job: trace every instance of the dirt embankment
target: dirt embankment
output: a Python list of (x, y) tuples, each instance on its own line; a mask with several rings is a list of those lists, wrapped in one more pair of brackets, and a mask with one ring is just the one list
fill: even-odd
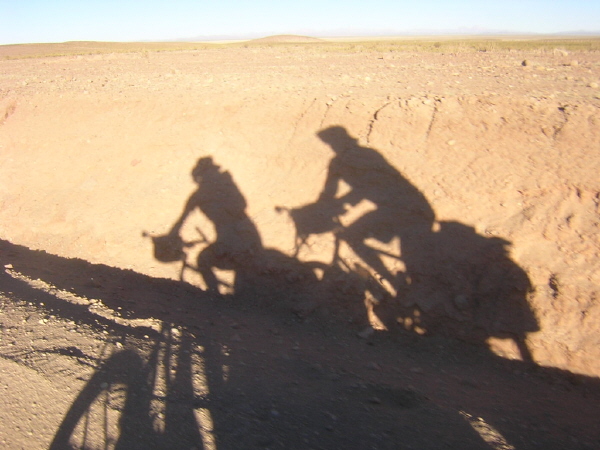
[[(190, 175), (199, 157), (208, 157), (228, 173), (247, 203), (246, 214), (259, 233), (261, 247), (293, 258), (296, 227), (305, 224), (310, 235), (296, 259), (330, 265), (335, 254), (348, 265), (341, 271), (379, 273), (385, 293), (361, 304), (343, 287), (355, 278), (339, 278), (318, 295), (336, 297), (330, 305), (325, 297), (305, 301), (301, 314), (319, 314), (341, 321), (344, 309), (360, 330), (365, 316), (376, 329), (406, 328), (417, 333), (439, 333), (486, 342), (498, 354), (591, 375), (600, 376), (600, 247), (599, 234), (600, 111), (597, 92), (598, 55), (561, 55), (329, 55), (256, 48), (155, 55), (113, 55), (4, 62), (0, 120), (1, 238), (55, 254), (134, 270), (155, 277), (179, 278), (180, 265), (160, 263), (153, 258), (151, 241), (141, 235), (143, 231), (158, 235), (169, 232), (196, 186)], [(313, 212), (309, 209), (336, 174), (340, 171), (337, 200), (348, 194), (348, 201)], [(211, 240), (216, 226), (196, 210), (181, 230), (185, 240), (197, 240), (197, 227)], [(337, 249), (332, 224), (317, 225), (324, 216), (337, 217), (343, 230)], [(332, 158), (348, 148), (357, 155), (344, 159), (333, 171)], [(342, 134), (329, 140), (318, 133), (339, 126)], [(295, 223), (278, 206), (302, 210)], [(193, 269), (186, 274), (187, 281), (202, 284)], [(189, 251), (188, 262), (194, 265), (198, 247)], [(521, 60), (539, 61), (534, 68), (521, 66)]]

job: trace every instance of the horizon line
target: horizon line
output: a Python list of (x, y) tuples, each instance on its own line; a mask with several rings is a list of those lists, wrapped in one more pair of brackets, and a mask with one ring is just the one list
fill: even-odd
[(590, 31), (584, 30), (547, 33), (535, 32), (518, 32), (495, 30), (475, 30), (471, 27), (447, 30), (416, 30), (400, 32), (358, 32), (338, 33), (328, 32), (309, 34), (299, 32), (263, 34), (259, 33), (211, 35), (202, 35), (184, 38), (123, 40), (99, 40), (89, 39), (56, 41), (7, 43), (0, 46), (11, 45), (59, 44), (82, 42), (131, 43), (151, 43), (188, 42), (247, 41), (264, 38), (280, 36), (298, 36), (310, 38), (339, 39), (377, 38), (386, 39), (419, 38), (446, 38), (450, 37), (457, 38), (475, 38), (480, 37), (499, 38), (522, 37), (545, 38), (549, 37), (578, 38), (600, 38), (600, 31)]

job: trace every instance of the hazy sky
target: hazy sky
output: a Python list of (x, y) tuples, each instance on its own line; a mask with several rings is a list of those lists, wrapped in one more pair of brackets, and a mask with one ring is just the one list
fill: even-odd
[(304, 34), (312, 36), (366, 34), (397, 34), (417, 30), (453, 30), (466, 29), (520, 32), (552, 33), (570, 31), (600, 31), (600, 0), (293, 0), (34, 0), (0, 0), (0, 44), (43, 42), (61, 42), (75, 40), (115, 41), (164, 40), (205, 36), (255, 37), (276, 34)]

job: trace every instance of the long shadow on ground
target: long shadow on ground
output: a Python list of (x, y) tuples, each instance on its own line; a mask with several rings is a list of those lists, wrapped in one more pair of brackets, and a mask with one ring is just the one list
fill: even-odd
[[(368, 339), (360, 339), (342, 323), (319, 318), (303, 320), (285, 308), (247, 303), (243, 298), (211, 296), (185, 283), (153, 278), (131, 271), (65, 258), (0, 240), (1, 285), (5, 317), (24, 300), (39, 310), (72, 321), (99, 336), (117, 337), (121, 345), (102, 357), (83, 391), (73, 400), (53, 438), (52, 448), (87, 448), (73, 442), (73, 434), (100, 391), (118, 385), (124, 390), (115, 448), (276, 448), (479, 449), (502, 448), (531, 449), (598, 448), (600, 441), (597, 419), (600, 415), (600, 380), (496, 357), (483, 348), (448, 339), (419, 337), (402, 333), (375, 334)], [(79, 357), (77, 348), (56, 348), (57, 354)], [(160, 392), (156, 390), (159, 368), (167, 366)], [(66, 293), (71, 293), (78, 301), (70, 301)]]

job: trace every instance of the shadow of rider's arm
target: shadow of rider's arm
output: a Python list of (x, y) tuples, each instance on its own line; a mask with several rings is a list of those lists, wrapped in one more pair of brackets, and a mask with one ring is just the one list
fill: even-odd
[(195, 208), (199, 206), (198, 201), (195, 194), (192, 194), (186, 203), (181, 215), (174, 224), (170, 230), (169, 235), (178, 235), (185, 221), (189, 215)]

